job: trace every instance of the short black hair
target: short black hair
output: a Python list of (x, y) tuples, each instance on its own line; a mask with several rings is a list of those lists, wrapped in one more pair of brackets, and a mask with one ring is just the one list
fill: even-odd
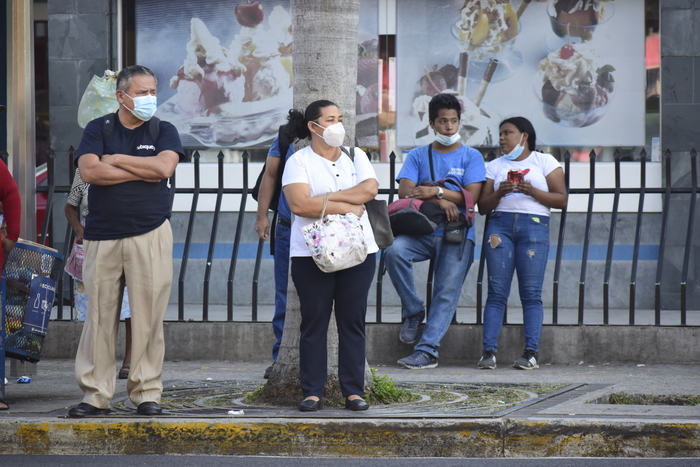
[(440, 110), (445, 109), (453, 109), (457, 111), (458, 116), (461, 120), (461, 112), (462, 108), (458, 99), (453, 94), (437, 94), (430, 101), (428, 110), (429, 122), (434, 122), (437, 118)]
[(528, 138), (527, 140), (528, 144), (528, 149), (531, 151), (535, 151), (536, 143), (536, 133), (534, 127), (530, 121), (524, 117), (518, 116), (505, 119), (499, 125), (499, 130), (504, 124), (508, 123), (512, 124), (522, 133), (528, 133)]
[(157, 85), (157, 79), (153, 71), (148, 68), (144, 66), (138, 65), (132, 65), (121, 70), (117, 76), (116, 87), (117, 90), (120, 90), (126, 93), (131, 86), (133, 77), (138, 75), (145, 76), (149, 76), (153, 77)]

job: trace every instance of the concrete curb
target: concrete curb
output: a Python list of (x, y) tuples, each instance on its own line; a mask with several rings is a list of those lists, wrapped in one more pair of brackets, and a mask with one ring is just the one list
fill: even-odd
[(569, 421), (530, 422), (515, 419), (477, 420), (446, 419), (442, 420), (310, 419), (289, 419), (214, 421), (210, 419), (122, 421), (96, 419), (75, 421), (42, 418), (30, 421), (8, 420), (0, 424), (0, 454), (161, 454), (306, 456), (323, 457), (471, 457), (484, 458), (515, 457), (700, 457), (700, 423), (688, 423)]
[[(690, 364), (700, 363), (700, 327), (648, 326), (544, 326), (540, 343), (541, 364), (569, 364), (581, 361), (600, 363)], [(201, 360), (230, 360), (261, 363), (270, 361), (274, 337), (269, 322), (197, 322), (193, 323), (165, 322), (164, 327), (166, 346), (165, 360), (176, 361)], [(460, 324), (451, 326), (441, 343), (440, 364), (475, 366), (481, 354), (482, 326)], [(413, 347), (400, 343), (398, 336), (401, 324), (367, 324), (367, 359), (373, 364), (392, 364), (411, 353)], [(71, 359), (75, 356), (82, 329), (82, 323), (67, 321), (53, 321), (42, 350), (42, 359)], [(515, 360), (522, 352), (524, 338), (522, 325), (508, 325), (503, 327), (500, 338), (499, 357)], [(123, 339), (118, 339), (118, 356), (123, 356)]]

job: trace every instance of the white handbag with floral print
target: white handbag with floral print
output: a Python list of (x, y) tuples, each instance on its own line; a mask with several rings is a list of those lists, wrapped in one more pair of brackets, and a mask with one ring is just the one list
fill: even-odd
[(302, 233), (314, 261), (321, 271), (328, 273), (350, 268), (358, 265), (364, 262), (367, 256), (367, 247), (360, 218), (353, 213), (343, 215), (337, 214), (324, 215), (328, 200), (328, 195), (325, 195), (324, 202), (320, 220), (302, 228)]

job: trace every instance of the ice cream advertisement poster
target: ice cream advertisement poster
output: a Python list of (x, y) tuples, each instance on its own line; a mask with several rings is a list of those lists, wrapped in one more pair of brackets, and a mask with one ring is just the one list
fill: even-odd
[(193, 2), (180, 0), (138, 0), (136, 4), (136, 62), (151, 67), (158, 79), (158, 117), (176, 125), (185, 147), (248, 147), (271, 142), (292, 104), (292, 43), (290, 1), (254, 0)]
[[(193, 148), (216, 147), (238, 148), (270, 145), (293, 103), (292, 49), (293, 41), (289, 0), (214, 0), (206, 2), (195, 2), (180, 0), (136, 0), (136, 62), (152, 68), (158, 79), (158, 117), (174, 124), (180, 133), (184, 146)], [(362, 0), (358, 37), (357, 139), (366, 143), (377, 143), (378, 97), (380, 93), (378, 53), (378, 0)]]
[(530, 119), (537, 132), (538, 146), (644, 146), (645, 126), (644, 2), (621, 0), (530, 0), (444, 0), (440, 1), (402, 0), (397, 5), (397, 144), (403, 147), (412, 147), (432, 142), (435, 136), (428, 124), (428, 102), (437, 92), (456, 94), (464, 106), (460, 131), (464, 144), (479, 147), (498, 146), (498, 124), (505, 118), (520, 115)]

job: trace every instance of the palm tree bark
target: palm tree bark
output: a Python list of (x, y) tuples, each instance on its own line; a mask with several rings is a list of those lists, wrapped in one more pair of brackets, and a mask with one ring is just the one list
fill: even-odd
[[(355, 99), (357, 79), (357, 40), (360, 0), (291, 0), (292, 27), (294, 36), (293, 50), (294, 108), (302, 111), (313, 101), (325, 99), (335, 102), (342, 112), (346, 134), (345, 145), (355, 141)], [(303, 399), (299, 379), (299, 347), (301, 318), (299, 299), (291, 277), (287, 293), (287, 306), (282, 340), (277, 361), (260, 397), (261, 401), (281, 405), (296, 405)], [(338, 339), (336, 322), (333, 317), (329, 326), (328, 347), (328, 377), (323, 398), (329, 403), (339, 403), (343, 400), (338, 381)], [(372, 379), (369, 366), (365, 363), (365, 388), (369, 389)]]

